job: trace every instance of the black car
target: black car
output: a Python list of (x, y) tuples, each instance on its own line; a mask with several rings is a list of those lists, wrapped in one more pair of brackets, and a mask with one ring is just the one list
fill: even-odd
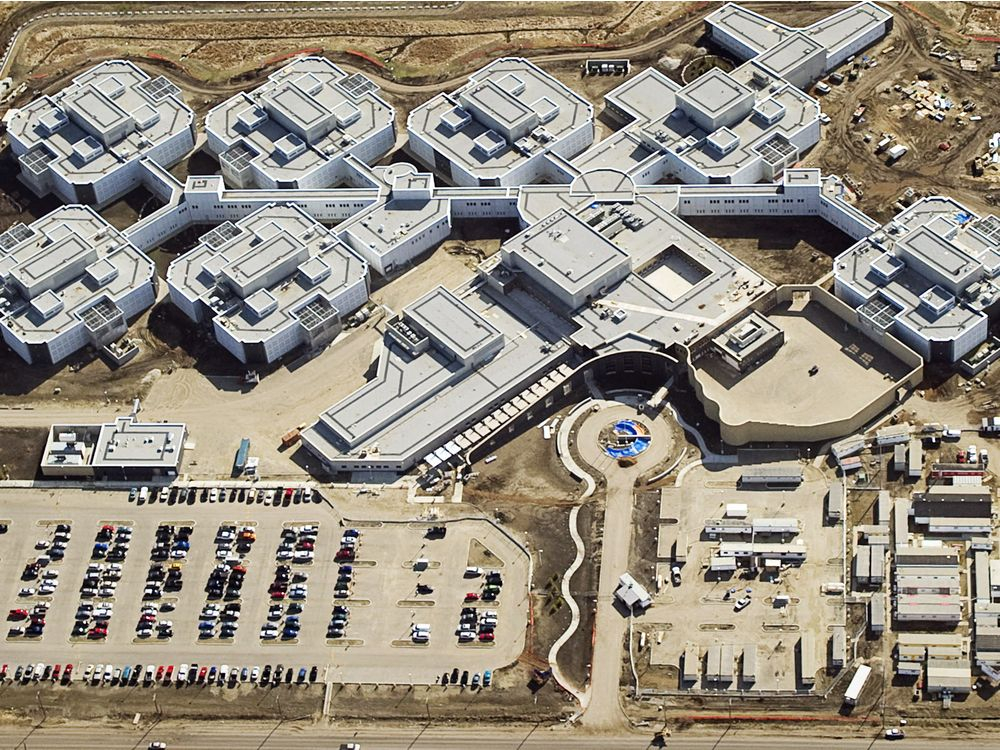
[(272, 670), (271, 665), (267, 664), (263, 669), (261, 676), (260, 682), (263, 684), (269, 683), (270, 679)]
[(450, 676), (450, 680), (451, 684), (457, 684), (459, 677), (459, 672), (458, 668), (453, 668)]
[(460, 682), (461, 685), (464, 686), (468, 683), (469, 675), (468, 670), (464, 670), (461, 675)]
[(416, 590), (418, 594), (425, 595), (434, 593), (434, 588), (430, 585), (421, 583), (417, 585)]
[(318, 670), (317, 666), (312, 666), (309, 675), (309, 682), (316, 682), (318, 674)]

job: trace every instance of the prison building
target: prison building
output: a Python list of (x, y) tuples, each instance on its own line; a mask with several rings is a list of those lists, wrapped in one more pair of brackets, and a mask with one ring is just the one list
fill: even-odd
[(63, 202), (103, 207), (124, 196), (143, 181), (144, 170), (139, 162), (145, 159), (167, 169), (181, 160), (195, 145), (194, 113), (184, 102), (179, 88), (163, 76), (152, 78), (133, 63), (125, 60), (109, 60), (101, 63), (75, 77), (69, 85), (55, 94), (41, 96), (22, 108), (12, 109), (5, 120), (12, 151), (17, 159), (21, 179), (38, 197), (53, 193)]
[(129, 324), (155, 303), (158, 282), (154, 262), (90, 207), (74, 205), (59, 208), (28, 225), (16, 223), (0, 235), (0, 327), (5, 343), (27, 363), (58, 363), (87, 346), (100, 350), (113, 344), (127, 332)]
[(235, 223), (226, 221), (200, 237), (196, 246), (173, 261), (166, 271), (171, 300), (191, 321), (211, 324), (217, 342), (243, 363), (272, 363), (299, 346), (315, 350), (331, 342), (343, 328), (343, 319), (368, 301), (368, 264), (297, 204), (268, 204)]
[(263, 84), (252, 91), (239, 93), (210, 110), (205, 119), (208, 152), (218, 158), (225, 183), (232, 188), (283, 189), (323, 189), (348, 177), (346, 161), (350, 156), (366, 164), (374, 163), (391, 149), (395, 142), (395, 111), (380, 95), (377, 85), (361, 73), (349, 74), (324, 57), (310, 56), (300, 58), (271, 74)]
[(467, 84), (453, 92), (439, 94), (410, 112), (407, 119), (408, 149), (415, 157), (450, 183), (459, 186), (513, 186), (540, 182), (564, 161), (586, 149), (594, 140), (594, 112), (591, 103), (527, 60), (519, 58), (500, 58), (472, 74)]

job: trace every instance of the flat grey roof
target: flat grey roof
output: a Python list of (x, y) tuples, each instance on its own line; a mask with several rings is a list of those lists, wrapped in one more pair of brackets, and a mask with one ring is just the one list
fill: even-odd
[(519, 264), (529, 265), (567, 291), (574, 292), (585, 288), (596, 279), (602, 277), (612, 268), (628, 263), (629, 256), (612, 242), (594, 230), (575, 215), (564, 209), (559, 209), (547, 218), (504, 243), (504, 253), (519, 259)]
[(482, 83), (462, 92), (462, 97), (474, 103), (502, 123), (511, 126), (533, 114), (533, 110), (514, 96), (500, 88), (491, 78)]
[(803, 60), (823, 50), (823, 46), (814, 39), (800, 32), (788, 36), (788, 37), (756, 58), (757, 62), (767, 67), (778, 75), (784, 77), (789, 70), (802, 63)]
[(481, 315), (473, 310), (454, 294), (442, 286), (438, 286), (405, 308), (404, 314), (429, 333), (433, 339), (444, 344), (452, 351), (462, 358), (467, 357), (491, 341), (502, 336), (501, 332)]
[(151, 423), (138, 423), (129, 418), (123, 418), (102, 426), (95, 446), (92, 463), (95, 467), (121, 466), (126, 467), (176, 467), (180, 460), (186, 428), (185, 424)]
[[(361, 73), (350, 75), (324, 57), (306, 57), (297, 60), (271, 74), (266, 82), (253, 91), (240, 93), (211, 109), (205, 117), (205, 129), (222, 143), (224, 152), (241, 144), (248, 144), (254, 153), (249, 160), (261, 173), (276, 181), (306, 181), (315, 172), (322, 169), (332, 160), (342, 158), (348, 149), (364, 152), (359, 145), (390, 127), (394, 119), (394, 110), (381, 96), (377, 86)], [(313, 139), (306, 149), (289, 160), (281, 156), (276, 146), (290, 132), (270, 114), (249, 133), (241, 124), (241, 116), (246, 110), (265, 105), (307, 131), (325, 119), (329, 125), (320, 128), (321, 136)], [(361, 117), (348, 125), (341, 119), (356, 110)]]
[[(153, 261), (89, 207), (72, 205), (59, 208), (27, 226), (18, 225), (13, 233), (3, 233), (3, 245), (0, 249), (0, 302), (6, 302), (6, 310), (0, 316), (10, 333), (26, 343), (47, 343), (67, 330), (80, 325), (83, 312), (105, 298), (114, 304), (143, 285), (150, 285), (150, 299), (156, 270)], [(61, 303), (61, 309), (44, 319), (31, 303), (46, 292), (50, 301), (54, 295)], [(95, 283), (87, 269), (102, 264), (93, 270), (101, 271), (102, 284)], [(49, 303), (47, 310), (57, 309)]]
[[(54, 157), (45, 165), (71, 184), (89, 184), (124, 167), (127, 163), (140, 158), (150, 149), (191, 128), (194, 121), (194, 113), (183, 101), (178, 88), (162, 77), (152, 79), (133, 63), (123, 60), (111, 60), (102, 63), (77, 76), (70, 85), (52, 96), (42, 96), (12, 113), (8, 126), (9, 137), (26, 152), (44, 146)], [(85, 164), (73, 155), (75, 145), (90, 135), (85, 125), (100, 132), (112, 129), (126, 119), (149, 120), (152, 111), (160, 118), (140, 130), (135, 127), (126, 127), (124, 137), (108, 144), (108, 149)], [(113, 100), (100, 90), (114, 78), (121, 86), (121, 93)], [(42, 125), (68, 114), (67, 122), (54, 133), (49, 133)]]
[[(534, 156), (555, 145), (572, 132), (593, 119), (593, 107), (588, 101), (553, 77), (526, 60), (518, 58), (502, 58), (494, 61), (472, 75), (468, 83), (449, 95), (440, 94), (410, 112), (407, 121), (407, 128), (445, 157), (478, 178), (485, 179), (499, 178)], [(526, 107), (544, 97), (559, 106), (559, 113), (543, 126), (553, 139), (545, 144), (532, 141), (536, 149), (530, 157), (513, 148), (503, 149), (490, 158), (485, 156), (473, 146), (476, 140), (491, 127), (472, 116), (468, 123), (454, 132), (441, 126), (442, 118), (449, 116), (461, 96), (487, 81), (501, 82), (510, 74), (516, 75), (524, 85), (524, 92), (515, 95), (504, 92)]]
[(720, 69), (713, 68), (694, 81), (680, 89), (678, 94), (684, 96), (701, 108), (712, 115), (721, 113), (742, 98), (752, 93), (751, 89)]

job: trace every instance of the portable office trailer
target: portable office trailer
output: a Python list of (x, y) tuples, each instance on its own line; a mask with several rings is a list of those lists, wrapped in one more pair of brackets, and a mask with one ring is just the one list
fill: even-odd
[(904, 473), (907, 465), (906, 458), (906, 445), (902, 443), (894, 445), (893, 456), (893, 469), (896, 474), (899, 475)]
[(868, 666), (863, 664), (858, 667), (845, 693), (844, 702), (849, 705), (856, 705), (861, 693), (871, 674), (872, 669)]
[(756, 644), (745, 645), (743, 650), (742, 669), (742, 680), (745, 685), (749, 685), (756, 682), (758, 649)]
[(815, 681), (815, 675), (819, 668), (817, 661), (815, 643), (813, 634), (808, 632), (802, 634), (799, 641), (799, 652), (800, 682), (805, 685), (812, 685)]
[(829, 490), (827, 498), (826, 516), (832, 522), (839, 522), (843, 517), (846, 505), (846, 488), (842, 479), (835, 479), (829, 486)]
[(838, 669), (842, 668), (846, 662), (847, 643), (846, 630), (844, 626), (837, 626), (834, 630), (831, 639), (830, 663), (833, 668)]
[(875, 509), (875, 525), (888, 525), (890, 521), (892, 502), (889, 490), (880, 490), (877, 497)]
[(687, 683), (697, 683), (700, 677), (701, 669), (699, 650), (697, 646), (692, 644), (688, 644), (685, 649), (683, 657), (683, 681)]
[(706, 678), (709, 682), (724, 683), (732, 683), (734, 676), (734, 646), (730, 644), (714, 644), (709, 647), (706, 663)]
[(919, 479), (923, 471), (923, 447), (921, 441), (916, 439), (911, 439), (909, 443), (907, 458), (907, 478), (912, 480)]
[(885, 595), (881, 592), (876, 592), (868, 602), (868, 629), (872, 636), (881, 636), (885, 628), (886, 610)]

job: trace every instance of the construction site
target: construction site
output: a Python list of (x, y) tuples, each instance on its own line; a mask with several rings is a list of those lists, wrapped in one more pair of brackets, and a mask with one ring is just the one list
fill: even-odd
[[(340, 747), (426, 747), (496, 736), (496, 747), (559, 747), (583, 740), (636, 748), (680, 743), (867, 742), (989, 737), (1000, 670), (1000, 579), (991, 456), (1000, 455), (997, 313), (1000, 309), (1000, 11), (987, 3), (415, 2), (349, 3), (0, 4), (0, 372), (0, 557), (9, 568), (9, 626), (0, 689), (7, 701), (0, 741), (75, 747), (106, 735), (110, 746), (200, 747), (199, 725), (241, 748), (265, 722)], [(159, 548), (174, 578), (197, 576), (208, 594), (156, 595)], [(269, 586), (259, 548), (231, 551), (230, 532), (277, 544), (275, 581)], [(212, 582), (223, 574), (236, 609), (213, 610)], [(190, 525), (195, 547), (160, 542)], [(150, 547), (149, 579), (130, 560)]]

